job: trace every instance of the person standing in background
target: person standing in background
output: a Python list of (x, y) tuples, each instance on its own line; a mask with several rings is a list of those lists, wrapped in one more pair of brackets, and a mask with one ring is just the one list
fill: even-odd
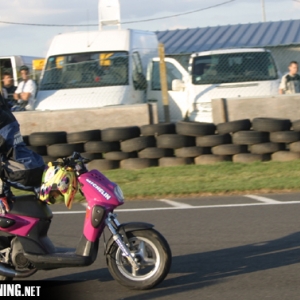
[(282, 77), (281, 83), (279, 89), (279, 94), (291, 94), (300, 93), (300, 76), (298, 73), (298, 64), (296, 61), (292, 61), (289, 65), (289, 73), (288, 73)]
[(33, 110), (34, 108), (35, 97), (36, 91), (36, 86), (35, 82), (31, 79), (30, 78), (29, 69), (28, 67), (24, 65), (25, 66), (21, 66), (20, 71), (21, 76), (23, 80), (20, 82), (14, 94), (14, 98), (17, 102), (18, 104), (13, 107), (12, 106), (12, 111), (16, 111)]
[(3, 92), (3, 96), (7, 102), (7, 103), (10, 109), (12, 107), (16, 104), (16, 102), (13, 97), (14, 93), (17, 88), (17, 87), (13, 85), (13, 79), (10, 73), (9, 72), (5, 72), (3, 73), (2, 82), (3, 82), (2, 86)]

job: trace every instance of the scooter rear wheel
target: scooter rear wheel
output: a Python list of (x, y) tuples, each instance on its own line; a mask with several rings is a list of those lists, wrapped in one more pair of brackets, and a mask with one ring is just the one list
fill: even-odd
[(170, 270), (172, 258), (171, 250), (166, 240), (160, 233), (153, 229), (146, 229), (148, 230), (143, 230), (127, 232), (127, 236), (130, 243), (130, 252), (135, 258), (140, 268), (136, 272), (127, 259), (127, 258), (122, 255), (122, 251), (115, 242), (112, 245), (107, 256), (107, 262), (109, 271), (116, 281), (125, 286), (131, 289), (140, 290), (146, 290), (154, 287), (164, 280)]

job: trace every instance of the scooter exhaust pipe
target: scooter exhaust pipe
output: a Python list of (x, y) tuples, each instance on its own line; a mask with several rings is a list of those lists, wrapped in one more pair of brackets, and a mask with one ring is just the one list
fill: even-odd
[(0, 275), (7, 277), (25, 278), (30, 276), (34, 274), (37, 270), (38, 269), (34, 269), (26, 271), (17, 271), (8, 267), (6, 267), (0, 264)]

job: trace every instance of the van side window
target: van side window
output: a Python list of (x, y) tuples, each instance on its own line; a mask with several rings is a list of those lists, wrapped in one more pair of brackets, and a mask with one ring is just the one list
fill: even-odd
[[(178, 79), (182, 80), (182, 73), (177, 69), (175, 65), (169, 62), (166, 62), (167, 79), (168, 89), (168, 90), (172, 90), (172, 82), (174, 79)], [(152, 67), (151, 81), (152, 83), (152, 90), (161, 90), (160, 75), (160, 70), (159, 63), (158, 61), (154, 61)]]
[(143, 72), (143, 69), (140, 56), (138, 52), (134, 52), (132, 55), (132, 60), (133, 64), (132, 69), (132, 76), (134, 88), (137, 90), (145, 90), (147, 87), (147, 82)]

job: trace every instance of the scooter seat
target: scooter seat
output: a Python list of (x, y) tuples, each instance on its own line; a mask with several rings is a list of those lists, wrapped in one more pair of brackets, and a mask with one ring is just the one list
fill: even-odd
[(39, 200), (34, 196), (36, 195), (25, 195), (21, 196), (16, 196), (11, 209), (8, 213), (12, 214), (31, 217), (41, 219), (51, 219), (53, 216), (52, 212), (47, 204)]

